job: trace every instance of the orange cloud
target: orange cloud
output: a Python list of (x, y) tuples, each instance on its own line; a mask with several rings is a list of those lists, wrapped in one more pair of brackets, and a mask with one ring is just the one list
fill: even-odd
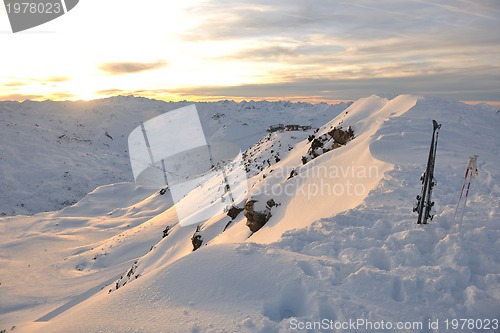
[(0, 95), (0, 100), (3, 101), (16, 101), (35, 100), (40, 99), (44, 97), (45, 96), (40, 95), (28, 94), (9, 94), (7, 95)]
[(99, 66), (99, 70), (106, 72), (111, 75), (116, 75), (129, 74), (141, 72), (146, 71), (155, 70), (166, 66), (168, 64), (164, 61), (159, 61), (151, 63), (133, 62), (117, 62), (105, 63)]

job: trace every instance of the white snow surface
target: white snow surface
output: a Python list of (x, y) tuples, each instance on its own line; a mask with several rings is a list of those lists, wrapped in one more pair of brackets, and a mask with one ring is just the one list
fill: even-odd
[[(30, 214), (61, 209), (76, 202), (98, 186), (134, 180), (127, 147), (129, 134), (143, 122), (169, 111), (193, 104), (188, 102), (166, 102), (128, 96), (121, 96), (85, 102), (55, 102), (51, 101), (37, 102), (0, 102), (0, 171), (0, 215)], [(302, 103), (254, 101), (246, 102), (221, 101), (214, 103), (195, 103), (208, 142), (230, 142), (245, 150), (264, 136), (268, 127), (281, 123), (308, 125), (316, 128), (336, 116), (347, 107), (349, 103), (331, 105), (324, 103), (316, 104)]]
[[(251, 235), (242, 212), (232, 221), (224, 212), (199, 225), (204, 244), (194, 253), (191, 238), (197, 226), (180, 227), (171, 198), (133, 184), (126, 148), (126, 135), (143, 120), (189, 103), (167, 103), (140, 98), (120, 97), (89, 102), (0, 102), (2, 124), (0, 161), (2, 174), (0, 233), (0, 330), (20, 332), (346, 332), (377, 331), (364, 326), (339, 330), (305, 326), (330, 321), (337, 323), (362, 320), (373, 324), (392, 323), (394, 329), (377, 330), (387, 332), (484, 332), (480, 329), (446, 330), (446, 319), (500, 320), (500, 113), (486, 105), (472, 106), (455, 101), (404, 94), (391, 99), (371, 95), (348, 106), (281, 102), (203, 103), (197, 105), (208, 140), (237, 142), (245, 151), (249, 190), (256, 210), (266, 210), (270, 198), (277, 204), (269, 209), (272, 216), (263, 228)], [(441, 124), (435, 169), (434, 218), (426, 225), (417, 225), (412, 208), (420, 191), (420, 175), (425, 170), (434, 118)], [(355, 138), (345, 145), (328, 152), (303, 165), (302, 159), (311, 145), (307, 137), (326, 133), (337, 127), (354, 129)], [(452, 220), (469, 155), (478, 154), (478, 176), (473, 180), (462, 224)], [(182, 203), (199, 202), (205, 193), (222, 185), (214, 180), (188, 194)], [(265, 133), (268, 126), (280, 124), (312, 125), (312, 130)], [(69, 204), (63, 201), (79, 201), (58, 211), (49, 211)], [(170, 226), (169, 235), (162, 239), (164, 227)], [(408, 324), (406, 329), (395, 329), (398, 323)], [(428, 327), (437, 321), (440, 327)], [(292, 169), (297, 175), (289, 178)]]

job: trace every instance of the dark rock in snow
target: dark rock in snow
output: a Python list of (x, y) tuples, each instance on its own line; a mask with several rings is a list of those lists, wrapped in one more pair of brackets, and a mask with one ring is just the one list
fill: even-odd
[(192, 240), (193, 247), (193, 251), (196, 251), (202, 245), (203, 241), (202, 236), (200, 235), (194, 235), (191, 240)]
[[(292, 178), (293, 178), (293, 177), (298, 175), (295, 169), (293, 169), (290, 173), (289, 177), (286, 179), (288, 180)], [(304, 160), (304, 157), (303, 158)]]
[(266, 203), (268, 209), (269, 207), (269, 209), (275, 206), (276, 206), (276, 204), (274, 200), (275, 199), (270, 198), (272, 199), (269, 199)]
[(245, 209), (237, 207), (235, 206), (233, 206), (228, 210), (227, 214), (230, 218), (234, 220), (239, 214), (239, 213)]
[(163, 238), (167, 237), (169, 234), (170, 230), (170, 226), (168, 224), (165, 229), (163, 231)]
[(302, 163), (305, 164), (311, 160), (321, 155), (330, 151), (338, 148), (346, 144), (354, 138), (354, 130), (350, 127), (346, 130), (344, 130), (340, 127), (336, 127), (324, 134), (315, 138), (309, 137), (309, 141), (311, 142), (310, 147), (308, 151), (308, 155), (302, 157)]
[(203, 239), (200, 233), (200, 226), (197, 226), (197, 228), (191, 239), (191, 240), (193, 247), (193, 251), (195, 251), (199, 248), (200, 248), (203, 242)]
[[(252, 232), (256, 232), (266, 224), (272, 215), (270, 209), (269, 204), (264, 211), (254, 211), (254, 205), (257, 200), (248, 200), (245, 204), (245, 210), (244, 215), (247, 219), (246, 224)], [(270, 203), (275, 203), (272, 199), (267, 202)]]

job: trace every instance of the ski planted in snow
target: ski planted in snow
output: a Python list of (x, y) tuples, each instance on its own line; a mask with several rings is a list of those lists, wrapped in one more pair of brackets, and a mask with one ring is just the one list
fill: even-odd
[(428, 219), (432, 220), (431, 210), (434, 204), (431, 199), (432, 195), (432, 190), (436, 183), (434, 177), (434, 171), (435, 161), (438, 139), (439, 129), (441, 128), (441, 124), (439, 124), (433, 119), (433, 131), (430, 149), (428, 159), (426, 170), (421, 176), (422, 186), (421, 194), (417, 196), (417, 204), (413, 207), (413, 212), (418, 212), (417, 224), (426, 224)]

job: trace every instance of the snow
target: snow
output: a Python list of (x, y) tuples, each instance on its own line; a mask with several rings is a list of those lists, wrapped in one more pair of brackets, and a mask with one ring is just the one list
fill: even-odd
[[(297, 329), (297, 325), (328, 320), (339, 323), (353, 321), (421, 323), (422, 327), (410, 327), (405, 332), (445, 332), (445, 319), (500, 319), (500, 177), (499, 114), (487, 105), (471, 106), (455, 101), (412, 95), (392, 97), (368, 96), (347, 107), (280, 102), (225, 102), (197, 104), (208, 140), (236, 142), (243, 147), (249, 187), (255, 210), (264, 210), (271, 197), (277, 205), (270, 208), (272, 216), (263, 228), (251, 235), (242, 211), (233, 221), (225, 214), (217, 214), (198, 226), (204, 245), (194, 252), (191, 240), (197, 225), (181, 227), (170, 195), (144, 189), (131, 181), (132, 171), (126, 161), (126, 137), (145, 117), (186, 105), (123, 97), (83, 103), (55, 102), (0, 103), (0, 116), (6, 119), (8, 135), (16, 135), (10, 127), (21, 127), (19, 138), (31, 137), (34, 146), (26, 148), (16, 140), (10, 143), (2, 130), (2, 171), (6, 170), (2, 195), (14, 199), (1, 205), (8, 215), (0, 219), (0, 329), (15, 327), (17, 332), (320, 332), (319, 328)], [(36, 175), (53, 181), (53, 191), (66, 185), (64, 174), (57, 167), (65, 155), (69, 171), (76, 183), (99, 187), (72, 193), (78, 202), (59, 211), (39, 212), (52, 209), (66, 196), (38, 193), (28, 209), (36, 215), (18, 215), (29, 211), (16, 206), (23, 194), (11, 193), (16, 188), (27, 190), (36, 177), (17, 177), (33, 168), (16, 168), (22, 161), (41, 158)], [(435, 217), (428, 225), (417, 225), (412, 208), (420, 191), (420, 175), (424, 170), (432, 132), (432, 118), (443, 124), (439, 137), (435, 171), (437, 183), (433, 193)], [(309, 135), (320, 135), (340, 126), (354, 129), (355, 139), (304, 164), (301, 158), (309, 151)], [(462, 226), (452, 220), (468, 156), (477, 153), (479, 174), (472, 183)], [(267, 127), (281, 123), (313, 126), (310, 130), (266, 133)], [(71, 140), (61, 145), (53, 134), (44, 136), (33, 126), (34, 118), (40, 127), (67, 134)], [(194, 206), (202, 202), (204, 192), (197, 188), (185, 197), (182, 204)], [(216, 191), (220, 180), (211, 178), (204, 190)], [(90, 138), (92, 144), (77, 142), (75, 138)], [(169, 236), (162, 238), (164, 227), (170, 226)], [(53, 155), (51, 160), (39, 156), (44, 153)], [(95, 171), (107, 169), (107, 177)], [(86, 123), (79, 133), (77, 123)], [(288, 179), (293, 168), (298, 175)], [(93, 107), (106, 112), (89, 112)], [(428, 325), (438, 321), (439, 329)], [(115, 140), (103, 135), (107, 131)]]
[[(277, 241), (285, 231), (304, 227), (321, 218), (329, 216), (355, 207), (362, 203), (367, 194), (379, 183), (384, 173), (391, 167), (388, 163), (373, 158), (370, 152), (370, 141), (379, 128), (383, 120), (390, 115), (398, 116), (413, 106), (416, 102), (416, 96), (400, 96), (390, 101), (376, 97), (359, 100), (338, 117), (328, 123), (319, 131), (318, 135), (342, 124), (344, 127), (351, 126), (358, 135), (356, 139), (346, 145), (320, 157), (310, 162), (304, 167), (298, 169), (298, 176), (286, 182), (282, 172), (277, 178), (274, 172), (261, 187), (272, 189), (265, 195), (272, 196), (274, 192), (280, 196), (276, 201), (282, 203), (280, 215), (275, 217), (265, 227), (269, 232), (256, 234), (252, 241), (269, 243)], [(301, 145), (296, 148), (283, 163), (276, 165), (275, 169), (282, 168), (286, 170), (292, 170), (306, 153), (307, 145)], [(282, 219), (288, 223), (279, 223)], [(288, 172), (283, 174), (288, 178)]]
[[(145, 122), (169, 111), (193, 104), (186, 102), (167, 102), (138, 98), (121, 96), (91, 101), (65, 102), (0, 102), (0, 144), (0, 169), (2, 173), (0, 180), (0, 215), (32, 214), (47, 211), (57, 210), (75, 203), (98, 186), (134, 180), (128, 149), (128, 136), (141, 122)], [(240, 102), (223, 101), (215, 103), (196, 103), (205, 135), (209, 142), (230, 142), (245, 150), (259, 140), (270, 126), (278, 124), (286, 119), (293, 124), (301, 124), (318, 127), (337, 115), (347, 107), (347, 103), (333, 105), (283, 102)]]

